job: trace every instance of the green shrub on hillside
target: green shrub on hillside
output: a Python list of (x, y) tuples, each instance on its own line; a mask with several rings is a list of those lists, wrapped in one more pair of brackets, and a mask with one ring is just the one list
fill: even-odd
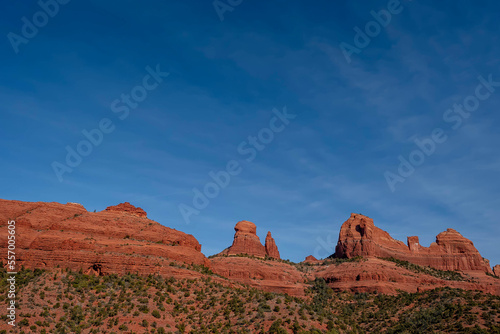
[(429, 267), (425, 267), (411, 263), (410, 262), (397, 259), (392, 257), (388, 258), (382, 258), (380, 259), (396, 263), (400, 267), (405, 268), (411, 271), (418, 273), (422, 273), (439, 278), (444, 280), (459, 281), (464, 281), (465, 279), (459, 272), (455, 271), (445, 271), (436, 269)]

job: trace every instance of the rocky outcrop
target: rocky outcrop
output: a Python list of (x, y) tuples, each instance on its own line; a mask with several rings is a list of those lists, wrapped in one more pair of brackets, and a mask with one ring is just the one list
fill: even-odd
[(274, 239), (272, 238), (271, 233), (269, 230), (265, 240), (265, 247), (266, 253), (269, 257), (277, 259), (280, 259), (280, 255)]
[(269, 231), (265, 240), (266, 245), (264, 247), (256, 233), (256, 226), (254, 223), (247, 221), (239, 221), (235, 227), (235, 233), (232, 245), (217, 255), (233, 255), (244, 254), (264, 258), (266, 255), (278, 259), (280, 258), (279, 252), (274, 240)]
[(134, 215), (140, 217), (147, 218), (147, 216), (146, 212), (142, 209), (138, 207), (133, 206), (128, 202), (124, 202), (126, 203), (121, 203), (115, 206), (110, 206), (105, 209), (105, 211), (118, 212), (126, 213)]
[(493, 272), (495, 276), (500, 277), (500, 265), (495, 265), (493, 268)]
[(211, 267), (213, 272), (234, 281), (249, 285), (267, 291), (282, 293), (286, 293), (296, 296), (304, 296), (306, 287), (304, 274), (291, 265), (277, 261), (243, 257), (215, 257), (211, 259)]
[(467, 274), (462, 273), (463, 281), (446, 280), (419, 272), (412, 271), (397, 265), (396, 263), (373, 257), (368, 257), (359, 261), (347, 262), (343, 262), (339, 264), (330, 264), (324, 263), (324, 265), (314, 267), (315, 271), (313, 275), (324, 279), (330, 287), (336, 291), (369, 292), (375, 292), (387, 294), (396, 294), (400, 291), (412, 292), (421, 292), (442, 287), (448, 287), (474, 291), (477, 290), (496, 295), (500, 295), (500, 283), (498, 279), (487, 276), (484, 272), (472, 271)]
[(421, 246), (417, 236), (408, 237), (406, 246), (403, 242), (394, 239), (386, 232), (375, 226), (372, 219), (359, 214), (351, 214), (350, 218), (342, 225), (334, 257), (340, 258), (352, 258), (357, 256), (368, 257), (392, 257), (424, 266), (428, 266), (442, 270), (460, 270), (464, 271), (475, 270), (492, 273), (488, 261), (483, 259), (471, 241), (465, 238), (454, 229), (448, 229), (436, 236), (436, 242), (427, 247)]
[[(305, 263), (296, 264), (278, 260), (280, 255), (273, 237), (268, 233), (264, 247), (257, 236), (255, 224), (243, 220), (235, 225), (235, 234), (232, 246), (223, 251), (221, 255), (248, 254), (256, 257), (237, 257), (217, 256), (208, 260), (201, 252), (201, 246), (193, 236), (161, 225), (147, 218), (144, 211), (128, 203), (117, 205), (100, 212), (88, 212), (80, 203), (67, 204), (0, 200), (0, 249), (7, 254), (7, 221), (16, 220), (16, 258), (18, 267), (36, 268), (60, 270), (66, 268), (97, 276), (118, 273), (157, 274), (179, 278), (203, 277), (209, 273), (201, 273), (199, 265), (207, 266), (215, 273), (224, 277), (210, 276), (215, 280), (229, 284), (244, 283), (263, 290), (305, 296), (304, 290), (316, 277), (324, 278), (332, 289), (366, 292), (396, 293), (401, 290), (410, 292), (421, 291), (446, 286), (488, 292), (500, 296), (500, 280), (486, 275), (485, 271), (491, 273), (487, 260), (483, 260), (471, 242), (452, 229), (439, 234), (433, 244), (427, 248), (421, 246), (417, 237), (408, 237), (408, 244), (393, 239), (388, 233), (374, 226), (373, 220), (365, 216), (353, 214), (342, 226), (335, 256), (346, 258), (364, 257), (359, 259), (344, 261), (333, 259), (318, 260), (311, 255), (306, 258)], [(463, 281), (448, 281), (421, 271), (411, 271), (379, 257), (393, 257), (424, 266), (431, 266), (438, 269), (465, 271)], [(495, 274), (500, 275), (500, 266), (495, 266)], [(322, 265), (304, 265), (317, 263)]]
[[(7, 248), (7, 221), (16, 220), (16, 254), (18, 267), (23, 266), (30, 268), (69, 268), (99, 275), (114, 273), (136, 272), (145, 274), (158, 273), (173, 275), (182, 271), (178, 268), (183, 264), (193, 264), (210, 266), (210, 262), (201, 252), (201, 246), (193, 236), (177, 231), (145, 218), (146, 214), (143, 210), (125, 203), (97, 213), (89, 212), (81, 205), (72, 203), (67, 204), (0, 200), (0, 248)], [(179, 267), (169, 266), (171, 262), (178, 263)]]
[(239, 221), (234, 228), (235, 229), (235, 233), (232, 245), (219, 254), (224, 255), (234, 255), (243, 254), (255, 256), (260, 257), (265, 257), (266, 253), (265, 247), (261, 243), (259, 238), (256, 234), (256, 226), (254, 223), (247, 221)]
[(303, 262), (308, 263), (318, 263), (322, 261), (317, 259), (312, 255), (308, 255), (310, 256), (307, 256)]

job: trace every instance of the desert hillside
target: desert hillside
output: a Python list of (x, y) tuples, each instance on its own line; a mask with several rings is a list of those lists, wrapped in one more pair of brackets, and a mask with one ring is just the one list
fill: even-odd
[[(392, 238), (389, 234), (375, 226), (373, 220), (363, 215), (353, 214), (342, 224), (335, 253), (323, 260), (308, 256), (299, 264), (282, 259), (276, 242), (269, 231), (263, 245), (256, 233), (257, 225), (247, 221), (236, 222), (234, 239), (231, 246), (221, 245), (221, 252), (208, 258), (201, 253), (201, 246), (194, 236), (164, 226), (148, 218), (145, 211), (128, 203), (111, 206), (100, 212), (89, 212), (81, 205), (74, 203), (67, 204), (0, 200), (0, 247), (7, 253), (7, 221), (16, 220), (16, 261), (20, 271), (17, 276), (18, 325), (26, 333), (223, 333), (228, 332), (257, 333), (348, 333), (442, 331), (480, 333), (495, 333), (499, 331), (500, 303), (500, 280), (497, 266), (492, 271), (487, 260), (482, 258), (472, 242), (451, 228), (436, 237), (436, 242), (427, 248), (419, 245), (418, 237), (410, 236), (406, 244)], [(1, 287), (6, 293), (7, 283), (3, 278)], [(2, 276), (7, 275), (5, 260)]]

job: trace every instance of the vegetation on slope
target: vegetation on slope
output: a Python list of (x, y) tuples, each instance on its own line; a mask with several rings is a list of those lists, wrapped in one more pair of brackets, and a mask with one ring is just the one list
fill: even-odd
[[(132, 274), (96, 277), (69, 271), (49, 272), (22, 270), (18, 275), (19, 283), (18, 333), (160, 333), (403, 333), (432, 333), (436, 332), (469, 333), (500, 333), (500, 297), (479, 293), (446, 288), (412, 294), (404, 293), (394, 296), (371, 294), (334, 293), (321, 278), (313, 281), (305, 299), (266, 292), (236, 284), (232, 287), (225, 281), (213, 276), (207, 276), (201, 279), (177, 279), (152, 275), (145, 277)], [(6, 274), (3, 270), (0, 274), (0, 302), (5, 302), (7, 288), (5, 282)], [(7, 320), (3, 315), (1, 329)]]
[(265, 262), (277, 262), (287, 264), (296, 267), (299, 271), (303, 272), (307, 272), (309, 267), (319, 266), (338, 265), (343, 263), (358, 262), (366, 261), (366, 259), (360, 256), (357, 256), (353, 258), (334, 258), (333, 255), (317, 263), (304, 262), (296, 263), (291, 261), (287, 259), (278, 259), (267, 256), (263, 257), (259, 257), (252, 255), (245, 254), (225, 255), (227, 254), (221, 255), (216, 254), (208, 257), (209, 259), (219, 257), (239, 257), (248, 258)]
[(445, 271), (436, 269), (429, 267), (425, 267), (421, 266), (405, 261), (397, 259), (392, 257), (388, 258), (380, 258), (383, 260), (390, 261), (396, 263), (400, 267), (405, 268), (409, 270), (417, 273), (421, 273), (436, 277), (444, 280), (457, 281), (464, 281), (466, 280), (459, 272), (455, 271)]

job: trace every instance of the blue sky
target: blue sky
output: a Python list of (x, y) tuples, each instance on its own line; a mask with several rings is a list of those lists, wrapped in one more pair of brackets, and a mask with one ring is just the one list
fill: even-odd
[[(268, 230), (272, 232), (283, 258), (300, 261), (309, 254), (324, 257), (331, 253), (341, 225), (353, 211), (370, 216), (396, 239), (406, 241), (406, 236), (417, 234), (425, 247), (440, 233), (451, 226), (473, 241), (480, 252), (494, 264), (500, 263), (498, 241), (500, 146), (499, 87), (454, 130), (443, 118), (445, 111), (474, 93), (480, 76), (500, 82), (499, 4), (492, 0), (472, 4), (468, 1), (401, 1), (402, 12), (392, 15), (390, 23), (347, 61), (338, 45), (344, 42), (354, 46), (355, 26), (364, 30), (367, 23), (374, 20), (370, 12), (388, 9), (388, 1), (317, 1), (313, 4), (296, 1), (252, 2), (245, 0), (224, 14), (221, 21), (211, 1), (176, 2), (172, 1), (73, 1), (60, 5), (59, 11), (15, 52), (7, 34), (11, 32), (21, 36), (24, 16), (30, 21), (41, 8), (34, 0), (7, 4), (0, 15), (0, 28), (4, 36), (0, 45), (0, 106), (1, 198), (31, 201), (80, 202), (91, 212), (126, 201), (146, 209), (149, 217), (165, 225), (195, 235), (207, 256), (219, 252), (231, 244), (236, 221), (245, 220), (256, 222), (262, 242)], [(192, 205), (193, 188), (202, 189), (210, 181), (209, 172), (223, 170), (231, 159), (240, 162), (241, 173), (231, 178), (230, 184), (187, 224), (179, 211), (179, 204)], [(102, 118), (108, 118), (115, 127), (60, 183), (51, 165), (55, 161), (65, 163), (66, 145), (75, 148), (84, 138), (82, 131), (97, 128)], [(387, 171), (397, 173), (400, 155), (406, 159), (417, 148), (413, 138), (427, 139), (435, 128), (442, 128), (447, 138), (392, 192), (383, 174)], [(238, 151), (238, 145), (268, 126), (275, 109), (284, 109), (296, 116), (250, 163)], [(156, 64), (169, 75), (122, 121), (109, 105), (131, 91)]]

